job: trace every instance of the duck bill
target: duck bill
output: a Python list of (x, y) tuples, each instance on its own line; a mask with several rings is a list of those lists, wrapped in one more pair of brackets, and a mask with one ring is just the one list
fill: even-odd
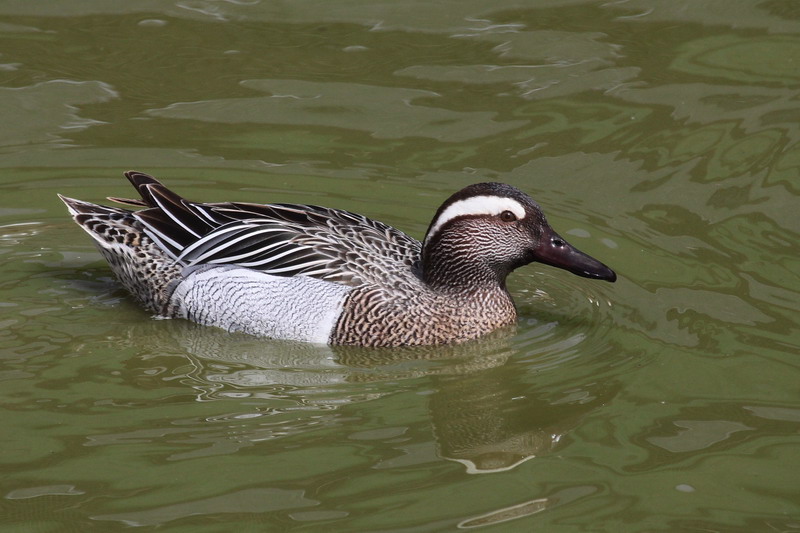
[(612, 282), (616, 281), (616, 273), (604, 264), (599, 261), (575, 248), (551, 229), (548, 229), (542, 237), (541, 242), (533, 251), (533, 260), (538, 262), (566, 270), (579, 276)]

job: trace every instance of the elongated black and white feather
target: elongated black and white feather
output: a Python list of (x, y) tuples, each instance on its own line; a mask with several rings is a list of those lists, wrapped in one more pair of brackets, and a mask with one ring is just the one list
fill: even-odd
[(288, 277), (302, 275), (353, 286), (390, 280), (394, 283), (414, 283), (421, 246), (420, 242), (385, 224), (354, 213), (311, 205), (290, 204), (204, 203), (191, 202), (179, 196), (148, 175), (136, 172), (125, 173), (141, 195), (141, 200), (113, 199), (126, 204), (147, 206), (132, 215), (141, 223), (144, 232), (179, 264), (186, 266), (209, 264), (242, 266), (269, 274)]

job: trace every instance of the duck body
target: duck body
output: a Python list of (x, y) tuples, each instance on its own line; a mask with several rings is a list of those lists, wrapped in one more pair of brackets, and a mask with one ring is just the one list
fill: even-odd
[(109, 199), (142, 209), (134, 211), (62, 197), (75, 221), (90, 235), (122, 284), (141, 304), (161, 317), (178, 318), (264, 337), (320, 343), (372, 346), (432, 345), (465, 342), (516, 322), (515, 305), (505, 286), (505, 277), (515, 268), (538, 260), (586, 277), (614, 281), (617, 277), (611, 269), (566, 243), (548, 225), (538, 206), (527, 195), (508, 185), (489, 183), (472, 185), (451, 196), (436, 212), (423, 243), (386, 224), (347, 211), (300, 204), (196, 203), (180, 197), (149, 175), (133, 171), (125, 174), (142, 199)]

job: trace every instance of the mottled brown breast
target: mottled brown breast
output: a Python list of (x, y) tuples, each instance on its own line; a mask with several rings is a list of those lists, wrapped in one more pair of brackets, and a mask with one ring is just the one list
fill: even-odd
[(463, 342), (477, 338), (501, 327), (515, 324), (517, 316), (513, 302), (508, 292), (502, 289), (468, 296), (440, 293), (424, 288), (412, 294), (400, 294), (388, 288), (371, 286), (354, 289), (344, 302), (344, 308), (331, 336), (331, 344), (384, 347), (446, 344)]

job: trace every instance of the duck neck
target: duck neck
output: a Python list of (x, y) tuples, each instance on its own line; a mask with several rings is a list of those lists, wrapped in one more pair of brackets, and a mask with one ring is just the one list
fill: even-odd
[(497, 293), (508, 294), (505, 285), (505, 279), (508, 273), (486, 262), (480, 257), (475, 256), (470, 250), (441, 238), (434, 246), (430, 246), (428, 242), (423, 248), (420, 267), (423, 281), (432, 289), (438, 292), (469, 294), (486, 294)]

